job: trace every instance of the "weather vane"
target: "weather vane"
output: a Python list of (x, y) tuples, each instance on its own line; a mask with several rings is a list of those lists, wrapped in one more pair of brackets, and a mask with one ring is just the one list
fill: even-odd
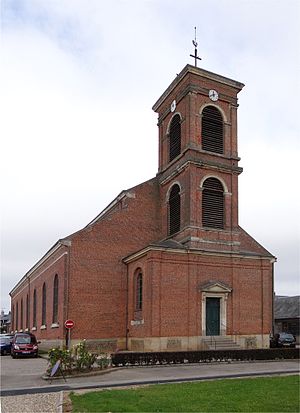
[(197, 60), (202, 60), (200, 59), (202, 58), (198, 57), (197, 52), (197, 47), (198, 45), (196, 37), (196, 27), (194, 28), (195, 30), (195, 38), (196, 39), (192, 40), (192, 42), (195, 47), (194, 55), (191, 54), (189, 55), (195, 59), (195, 67), (197, 67)]

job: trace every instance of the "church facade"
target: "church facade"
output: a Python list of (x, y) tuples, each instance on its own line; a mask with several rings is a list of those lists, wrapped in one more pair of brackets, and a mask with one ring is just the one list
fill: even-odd
[(59, 241), (31, 268), (11, 291), (12, 331), (33, 331), (45, 347), (65, 344), (67, 335), (65, 320), (73, 320), (75, 325), (71, 332), (71, 344), (85, 338), (92, 346), (106, 350), (153, 351), (206, 349), (213, 342), (223, 339), (242, 348), (265, 348), (269, 346), (269, 335), (272, 330), (273, 314), (273, 269), (275, 257), (251, 237), (238, 223), (238, 177), (241, 172), (237, 147), (237, 96), (244, 85), (236, 81), (187, 64), (152, 107), (158, 115), (159, 145), (159, 169), (155, 177), (119, 194), (98, 216), (83, 229)]

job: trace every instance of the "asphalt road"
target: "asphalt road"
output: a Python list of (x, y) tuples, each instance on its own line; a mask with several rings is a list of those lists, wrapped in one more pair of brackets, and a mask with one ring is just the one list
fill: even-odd
[(158, 383), (212, 379), (216, 378), (245, 377), (249, 376), (281, 374), (299, 374), (299, 360), (272, 361), (262, 362), (247, 362), (215, 363), (180, 365), (145, 367), (131, 367), (112, 370), (104, 374), (95, 376), (67, 378), (66, 382), (62, 379), (56, 379), (51, 382), (41, 379), (47, 368), (47, 360), (42, 358), (32, 359), (13, 359), (9, 356), (1, 356), (1, 395), (4, 396), (26, 394), (58, 392), (64, 390), (70, 390), (94, 388), (116, 387), (140, 384)]

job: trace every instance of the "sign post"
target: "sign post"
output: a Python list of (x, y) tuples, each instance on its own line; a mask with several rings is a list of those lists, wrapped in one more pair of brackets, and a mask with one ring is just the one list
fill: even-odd
[(74, 326), (75, 324), (73, 320), (69, 319), (67, 320), (66, 320), (64, 324), (66, 329), (67, 329), (68, 333), (68, 340), (67, 347), (69, 350), (70, 344), (71, 334), (71, 330)]
[(55, 364), (52, 369), (50, 373), (50, 379), (51, 377), (50, 384), (52, 384), (52, 378), (54, 377), (58, 370), (60, 370), (61, 373), (63, 377), (65, 382), (66, 382), (66, 379), (64, 375), (63, 369), (61, 367), (61, 361), (59, 358)]

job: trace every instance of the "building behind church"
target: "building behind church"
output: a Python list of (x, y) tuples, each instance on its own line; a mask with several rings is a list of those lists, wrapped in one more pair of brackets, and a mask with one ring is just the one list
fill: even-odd
[(33, 331), (45, 347), (66, 343), (67, 331), (63, 323), (69, 318), (76, 324), (71, 332), (71, 344), (85, 338), (91, 345), (106, 350), (152, 351), (167, 350), (192, 350), (209, 348), (210, 343), (222, 341), (243, 348), (268, 348), (273, 319), (273, 269), (275, 258), (238, 225), (238, 178), (241, 171), (237, 146), (237, 96), (243, 87), (242, 83), (187, 64), (152, 107), (158, 115), (159, 163), (157, 175), (149, 180), (122, 192), (94, 219), (84, 228), (57, 242), (24, 276), (11, 291), (12, 331)]

